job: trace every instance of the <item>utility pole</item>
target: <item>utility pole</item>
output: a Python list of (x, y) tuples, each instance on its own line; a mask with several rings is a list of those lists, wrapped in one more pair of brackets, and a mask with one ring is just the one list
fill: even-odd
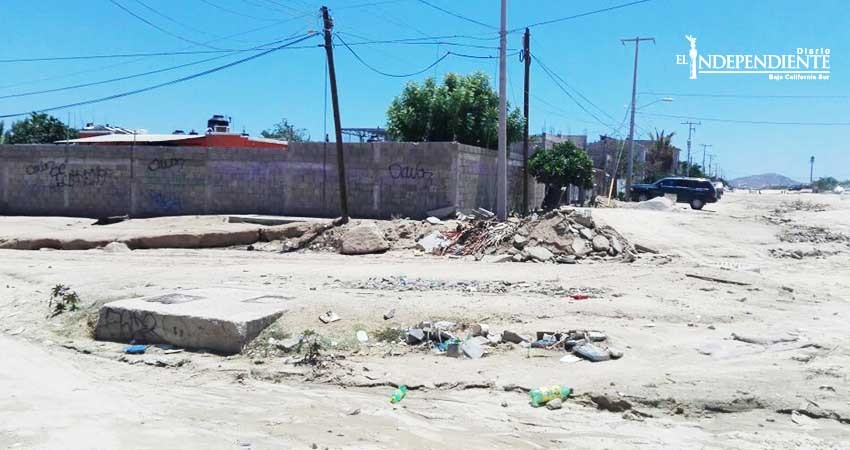
[(523, 53), (525, 73), (524, 74), (524, 125), (523, 148), (523, 215), (528, 214), (529, 208), (528, 175), (529, 143), (529, 103), (530, 81), (530, 67), (531, 63), (530, 46), (530, 30), (526, 28), (523, 38)]
[(341, 128), (338, 95), (333, 54), (333, 47), (332, 36), (333, 22), (331, 18), (327, 7), (323, 6), (321, 9), (324, 25), (324, 37), (328, 68), (328, 74), (330, 81), (331, 96), (334, 119), (339, 185), (341, 216), (340, 223), (347, 223), (349, 219), (349, 214), (347, 193), (346, 174), (344, 162), (342, 134)]
[(815, 157), (811, 155), (810, 160), (810, 186), (813, 186), (813, 166), (815, 161)]
[[(713, 161), (715, 156), (714, 154), (710, 154), (708, 155), (709, 159), (709, 163), (708, 165), (709, 169), (708, 173), (710, 177), (712, 177), (716, 178), (716, 169), (716, 165), (713, 165)], [(712, 171), (712, 166), (713, 168), (714, 166), (715, 170), (713, 173)]]
[(700, 144), (703, 148), (702, 167), (703, 172), (704, 174), (708, 174), (710, 172), (706, 172), (706, 160), (705, 162), (706, 156), (706, 150), (708, 147), (712, 147), (712, 144)]
[(687, 157), (686, 168), (687, 170), (685, 176), (690, 178), (691, 170), (691, 158), (692, 138), (692, 134), (695, 130), (695, 125), (701, 125), (701, 122), (693, 122), (690, 121), (686, 122), (682, 122), (681, 124), (689, 126), (689, 130), (687, 144)]
[(655, 43), (655, 38), (646, 38), (637, 37), (629, 39), (621, 39), (621, 43), (625, 46), (626, 42), (634, 42), (635, 46), (635, 57), (633, 73), (633, 86), (631, 104), (631, 113), (629, 139), (629, 148), (627, 165), (626, 192), (626, 201), (630, 201), (631, 197), (630, 193), (633, 180), (634, 148), (635, 109), (636, 107), (636, 93), (638, 66), (639, 46), (641, 41), (651, 41)]
[(498, 220), (503, 221), (507, 220), (507, 129), (506, 106), (506, 95), (507, 87), (506, 72), (507, 20), (506, 16), (507, 10), (507, 0), (501, 0), (500, 40), (499, 83), (499, 106), (498, 149), (497, 172), (497, 192), (496, 213)]

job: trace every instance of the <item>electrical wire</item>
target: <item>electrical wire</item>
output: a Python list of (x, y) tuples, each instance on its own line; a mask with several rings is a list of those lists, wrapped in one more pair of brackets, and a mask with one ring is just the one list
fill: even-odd
[(485, 27), (491, 29), (497, 29), (497, 27), (487, 24), (457, 13), (451, 11), (443, 8), (428, 1), (424, 0), (417, 0), (418, 2), (449, 15), (462, 20)]
[(648, 2), (653, 0), (639, 0), (621, 4), (606, 8), (586, 12), (570, 16), (533, 23), (525, 26), (515, 28), (508, 31), (509, 33), (513, 33), (524, 30), (526, 28), (531, 28), (560, 22), (610, 11)]
[[(284, 44), (238, 60), (197, 73), (173, 80), (146, 87), (95, 99), (87, 100), (59, 106), (39, 109), (33, 112), (41, 113), (98, 103), (142, 93), (188, 81), (218, 72), (253, 60), (283, 49), (290, 46), (304, 41), (321, 33), (313, 32), (308, 35)], [(0, 115), (0, 119), (28, 115), (32, 112), (21, 112), (23, 113), (6, 114)]]
[(766, 125), (783, 125), (806, 126), (850, 126), (850, 122), (793, 122), (771, 121), (745, 120), (689, 116), (652, 113), (636, 112), (639, 114), (654, 117), (672, 118), (681, 119), (689, 119), (705, 121), (710, 121), (730, 123)]
[[(584, 95), (577, 89), (572, 86), (568, 83), (559, 75), (550, 70), (565, 86), (572, 90), (589, 104), (595, 108), (612, 121), (616, 121), (616, 119), (594, 103)], [(534, 54), (530, 56), (539, 64), (545, 69), (549, 70), (543, 62)]]
[(536, 56), (532, 55), (532, 57), (536, 60), (547, 75), (556, 85), (563, 92), (578, 106), (586, 113), (592, 117), (598, 122), (604, 126), (604, 127), (614, 129), (611, 125), (605, 122), (601, 119), (598, 116), (588, 109), (580, 102), (562, 85), (554, 73), (544, 64)]
[(198, 46), (204, 47), (216, 50), (226, 50), (221, 48), (208, 45), (204, 43), (193, 40), (172, 32), (160, 26), (137, 14), (120, 3), (116, 0), (108, 0), (113, 4), (133, 17), (155, 29), (163, 33), (185, 42)]
[(422, 70), (404, 74), (393, 74), (382, 71), (369, 64), (362, 58), (338, 35), (337, 37), (340, 41), (359, 62), (372, 71), (384, 76), (396, 78), (405, 78), (421, 74), (431, 69), (450, 56), (451, 52), (447, 52)]
[(277, 20), (276, 18), (260, 17), (244, 13), (224, 7), (220, 5), (209, 0), (199, 0), (202, 2), (218, 10), (237, 16), (251, 19), (261, 21), (272, 21)]

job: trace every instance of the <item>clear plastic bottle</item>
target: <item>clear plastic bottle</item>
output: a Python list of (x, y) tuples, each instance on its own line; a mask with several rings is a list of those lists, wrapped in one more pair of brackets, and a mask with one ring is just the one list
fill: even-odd
[(561, 400), (565, 400), (572, 394), (572, 389), (566, 386), (554, 385), (553, 386), (543, 387), (534, 389), (529, 392), (530, 404), (535, 407), (539, 407), (544, 405), (555, 398), (560, 398)]
[(394, 404), (398, 403), (405, 398), (407, 393), (408, 389), (405, 385), (400, 385), (392, 394), (390, 399), (390, 403)]

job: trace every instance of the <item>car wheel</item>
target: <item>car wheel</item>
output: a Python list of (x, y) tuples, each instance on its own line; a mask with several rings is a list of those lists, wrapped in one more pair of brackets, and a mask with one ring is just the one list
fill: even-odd
[(702, 209), (704, 205), (704, 201), (700, 199), (696, 198), (690, 201), (690, 205), (692, 209), (696, 210), (700, 210)]
[(647, 195), (642, 193), (638, 197), (638, 201), (641, 202), (647, 201), (648, 199)]

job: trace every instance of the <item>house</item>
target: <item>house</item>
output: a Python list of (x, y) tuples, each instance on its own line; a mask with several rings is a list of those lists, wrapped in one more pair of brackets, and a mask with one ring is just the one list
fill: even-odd
[(181, 146), (232, 148), (255, 148), (286, 149), (289, 144), (285, 141), (265, 138), (251, 137), (246, 134), (230, 133), (230, 120), (221, 115), (215, 115), (207, 121), (207, 129), (205, 134), (200, 134), (192, 130), (188, 134), (181, 130), (176, 130), (170, 134), (153, 134), (131, 130), (125, 128), (105, 126), (90, 124), (80, 132), (81, 138), (57, 141), (56, 144), (82, 145)]

